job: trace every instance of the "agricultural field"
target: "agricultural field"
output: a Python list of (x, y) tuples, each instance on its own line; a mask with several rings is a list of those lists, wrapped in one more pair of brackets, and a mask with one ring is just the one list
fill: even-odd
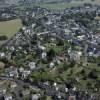
[(7, 38), (9, 38), (15, 34), (17, 31), (18, 33), (18, 31), (22, 26), (21, 20), (19, 19), (13, 19), (15, 20), (7, 21), (0, 22), (0, 35), (5, 35), (9, 37)]

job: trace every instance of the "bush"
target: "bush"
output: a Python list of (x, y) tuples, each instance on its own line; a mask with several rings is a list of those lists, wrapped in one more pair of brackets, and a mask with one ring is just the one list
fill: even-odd
[(3, 35), (1, 36), (0, 37), (0, 41), (3, 41), (8, 39), (8, 37), (4, 35)]
[(63, 46), (64, 44), (65, 43), (61, 40), (59, 40), (57, 45), (59, 46)]
[(97, 74), (96, 70), (92, 70), (89, 74), (88, 77), (91, 79), (96, 79), (97, 77), (97, 76), (96, 72)]
[(56, 54), (54, 50), (55, 49), (51, 49), (47, 52), (47, 56), (49, 61), (52, 60), (54, 59), (52, 58), (54, 58)]

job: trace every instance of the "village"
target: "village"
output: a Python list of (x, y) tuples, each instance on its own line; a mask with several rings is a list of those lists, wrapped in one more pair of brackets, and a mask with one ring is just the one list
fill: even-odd
[(24, 26), (13, 36), (5, 43), (0, 47), (0, 100), (99, 100), (100, 98), (100, 32), (100, 6), (88, 4), (86, 4), (80, 7), (67, 8), (63, 11), (51, 11), (44, 8), (36, 7), (19, 11), (15, 10), (13, 6), (8, 14), (7, 9), (0, 10), (0, 19), (4, 18), (6, 19), (20, 17)]

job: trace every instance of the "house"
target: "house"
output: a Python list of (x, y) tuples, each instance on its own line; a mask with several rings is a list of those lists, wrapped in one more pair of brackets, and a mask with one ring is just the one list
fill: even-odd
[(32, 94), (31, 100), (39, 100), (40, 96), (40, 94)]
[(11, 51), (14, 51), (15, 49), (14, 45), (13, 47), (12, 45), (10, 48)]
[(49, 86), (51, 84), (49, 83), (51, 82), (47, 81), (42, 84)]
[(62, 98), (60, 94), (57, 96), (59, 100), (60, 99)]
[(65, 61), (66, 58), (64, 53), (60, 53), (62, 54), (58, 54), (60, 55), (57, 57), (58, 59), (59, 65), (61, 61)]
[(98, 57), (100, 57), (100, 51), (98, 51), (98, 52), (93, 55), (93, 56), (97, 58)]
[(26, 27), (22, 27), (22, 30), (25, 31), (26, 29)]
[(33, 11), (32, 15), (33, 19), (35, 17), (35, 13)]
[(88, 52), (89, 57), (90, 56), (93, 56), (94, 53), (91, 51), (92, 52)]
[(53, 85), (54, 85), (55, 88), (57, 85), (56, 81)]
[(61, 59), (56, 59), (56, 62), (58, 65), (61, 64), (61, 60), (60, 62)]
[(0, 87), (0, 94), (6, 94), (6, 90), (7, 92), (6, 88), (2, 87)]
[(12, 95), (5, 95), (4, 98), (6, 100), (13, 100)]
[(4, 52), (0, 52), (0, 58), (4, 58), (6, 56)]
[(49, 64), (50, 69), (51, 68), (53, 68), (55, 64), (52, 62)]
[(31, 70), (35, 69), (36, 67), (36, 63), (34, 62), (29, 62), (29, 65), (28, 65)]
[(44, 51), (46, 48), (43, 46), (39, 45), (38, 48)]
[(13, 69), (15, 70), (11, 70), (9, 73), (9, 77), (14, 77), (18, 78), (19, 77), (17, 69)]
[(36, 24), (32, 24), (32, 28), (34, 28)]
[(23, 90), (22, 93), (23, 96), (27, 96), (30, 95), (30, 91), (27, 89), (25, 90)]
[(21, 74), (24, 70), (24, 68), (22, 67), (21, 68), (20, 66), (19, 71)]
[(13, 67), (12, 65), (10, 68), (5, 69), (5, 75), (9, 77), (11, 77), (14, 78), (12, 77), (18, 78), (19, 76), (18, 69)]
[(79, 61), (81, 56), (82, 56), (82, 52), (80, 51), (73, 51), (69, 53), (70, 59), (70, 60)]
[(58, 91), (55, 95), (55, 100), (66, 100), (66, 95), (63, 93)]
[(0, 61), (0, 69), (4, 69), (5, 65), (6, 64)]
[(46, 51), (45, 53), (44, 51), (42, 54), (42, 59), (45, 59), (47, 55)]
[(12, 55), (11, 53), (7, 53), (6, 55), (6, 59), (9, 61), (10, 59), (11, 61)]
[(72, 31), (68, 29), (64, 29), (66, 35), (69, 35), (71, 32)]
[(50, 20), (49, 19), (47, 23), (46, 21), (46, 25), (48, 25), (52, 24), (52, 21)]
[(74, 96), (69, 96), (69, 99), (67, 100), (76, 100), (76, 97)]
[(16, 82), (11, 82), (10, 87), (13, 89), (17, 87), (17, 86)]
[(24, 79), (28, 77), (31, 73), (31, 71), (29, 70), (25, 70), (22, 72), (22, 76)]
[(73, 87), (72, 90), (75, 91), (78, 89), (75, 87)]
[(65, 92), (67, 93), (69, 89), (67, 88), (65, 88)]
[(25, 54), (27, 54), (27, 51), (25, 50), (22, 52)]
[(84, 40), (85, 36), (86, 35), (80, 35), (82, 36), (77, 36), (77, 39), (80, 40)]

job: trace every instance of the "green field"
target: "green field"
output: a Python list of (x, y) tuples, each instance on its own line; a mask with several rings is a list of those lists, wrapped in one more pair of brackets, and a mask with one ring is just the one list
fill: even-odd
[(100, 5), (100, 0), (96, 0), (93, 2), (90, 1), (92, 0), (85, 0), (83, 1), (74, 1), (70, 3), (65, 2), (63, 3), (43, 3), (37, 4), (35, 5), (45, 8), (49, 9), (53, 10), (51, 9), (58, 10), (62, 10), (66, 8), (74, 7), (82, 5), (85, 3), (88, 3)]
[(22, 26), (21, 20), (19, 19), (13, 19), (15, 20), (7, 21), (0, 22), (0, 35), (5, 35), (9, 37), (7, 38), (9, 38), (15, 34), (17, 31), (18, 33), (18, 31)]
[(79, 3), (60, 3), (54, 4), (56, 3), (52, 4), (48, 4), (42, 3), (44, 4), (40, 3), (42, 4), (38, 4), (39, 6), (45, 8), (53, 10), (53, 9), (56, 10), (62, 10), (66, 8), (73, 7), (74, 5), (74, 7), (79, 5)]

